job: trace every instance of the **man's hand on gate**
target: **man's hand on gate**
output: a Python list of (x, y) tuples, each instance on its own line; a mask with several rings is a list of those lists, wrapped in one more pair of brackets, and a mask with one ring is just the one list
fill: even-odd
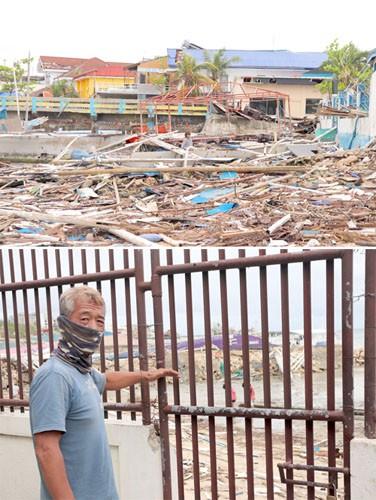
[(171, 377), (178, 378), (180, 374), (176, 371), (172, 369), (168, 368), (161, 368), (157, 369), (153, 369), (148, 371), (141, 371), (142, 377), (141, 381), (152, 382), (161, 378), (167, 377)]

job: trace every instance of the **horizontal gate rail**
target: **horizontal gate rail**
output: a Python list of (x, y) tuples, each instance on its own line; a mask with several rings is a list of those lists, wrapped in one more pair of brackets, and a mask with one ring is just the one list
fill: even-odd
[(294, 409), (266, 408), (225, 407), (188, 406), (169, 405), (164, 408), (164, 412), (168, 414), (181, 415), (217, 416), (234, 417), (261, 418), (267, 419), (267, 418), (291, 420), (305, 420), (328, 421), (333, 421), (344, 422), (344, 413), (340, 411), (314, 410)]
[(135, 276), (135, 270), (131, 268), (132, 269), (127, 269), (110, 271), (94, 273), (90, 273), (71, 276), (48, 278), (26, 281), (0, 284), (0, 292), (4, 292), (21, 290), (43, 288), (54, 286), (59, 286), (91, 282), (105, 281), (126, 278), (131, 278)]
[(155, 273), (159, 275), (167, 275), (186, 274), (198, 272), (216, 271), (234, 269), (241, 269), (251, 267), (256, 267), (297, 263), (343, 258), (345, 254), (346, 250), (332, 250), (316, 251), (312, 251), (291, 253), (239, 258), (202, 262), (194, 262), (190, 263), (159, 266), (155, 269)]
[[(141, 412), (143, 409), (143, 405), (140, 403), (104, 403), (104, 410), (122, 411)], [(21, 407), (21, 408), (29, 406), (29, 400), (22, 399), (0, 399), (0, 407)]]

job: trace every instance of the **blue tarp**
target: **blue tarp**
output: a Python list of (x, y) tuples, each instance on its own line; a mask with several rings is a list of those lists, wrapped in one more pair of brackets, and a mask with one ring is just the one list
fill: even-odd
[(207, 209), (207, 214), (210, 215), (215, 215), (221, 213), (225, 213), (231, 211), (232, 209), (237, 207), (239, 205), (236, 203), (231, 202), (229, 203), (224, 203), (212, 209), (208, 210)]
[(226, 171), (219, 174), (219, 178), (222, 180), (225, 180), (230, 179), (237, 178), (239, 177), (237, 173), (237, 172), (230, 171)]
[(210, 188), (203, 191), (198, 195), (191, 199), (191, 202), (198, 204), (207, 202), (218, 197), (223, 196), (232, 192), (234, 192), (234, 188), (232, 187), (229, 187), (225, 188)]

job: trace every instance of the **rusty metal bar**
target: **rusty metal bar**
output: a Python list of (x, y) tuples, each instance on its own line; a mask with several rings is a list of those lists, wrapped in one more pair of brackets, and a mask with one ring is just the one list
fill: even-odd
[[(311, 266), (310, 262), (303, 262), (303, 307), (304, 329), (304, 368), (305, 390), (305, 406), (306, 410), (313, 410), (313, 394), (312, 349), (312, 321), (311, 298)], [(313, 420), (308, 420), (306, 423), (306, 457), (308, 465), (314, 465), (314, 433)], [(315, 489), (311, 484), (314, 480), (314, 476), (311, 470), (307, 470), (307, 500), (314, 500), (315, 494)]]
[[(127, 335), (128, 368), (129, 371), (134, 372), (134, 363), (133, 340), (133, 333), (132, 316), (131, 299), (130, 282), (129, 278), (124, 278), (125, 296), (126, 329)], [(128, 249), (123, 249), (123, 263), (124, 269), (129, 269), (129, 254)], [(131, 386), (129, 390), (130, 403), (135, 403), (136, 398), (135, 387)], [(131, 413), (131, 419), (136, 421), (136, 413)]]
[[(29, 381), (30, 386), (33, 376), (33, 364), (32, 360), (31, 337), (30, 318), (29, 314), (29, 310), (28, 295), (26, 290), (22, 290), (23, 302), (23, 306), (25, 325), (25, 333), (27, 349), (27, 365)], [(26, 279), (26, 275), (25, 260), (24, 251), (21, 247), (19, 254), (20, 260), (21, 278), (24, 282)]]
[(335, 421), (342, 422), (346, 419), (343, 411), (337, 410), (332, 411), (324, 410), (287, 409), (281, 408), (263, 408), (227, 407), (222, 407), (171, 405), (164, 406), (164, 412), (168, 414), (188, 415), (207, 416), (234, 417), (262, 418), (265, 419), (281, 419), (296, 420)]
[[(10, 350), (10, 340), (8, 322), (7, 299), (5, 292), (1, 292), (3, 315), (4, 339), (5, 343), (6, 359), (8, 386), (8, 390), (9, 398), (13, 399), (14, 396), (13, 391), (13, 385), (12, 372)], [(0, 282), (3, 283), (5, 279), (3, 249), (0, 249)], [(11, 411), (13, 411), (13, 407), (11, 407)]]
[[(100, 359), (101, 371), (103, 374), (106, 370), (106, 366), (105, 351), (104, 339), (100, 344)], [(95, 249), (95, 265), (96, 273), (100, 274), (101, 270), (101, 266), (100, 255), (99, 249)], [(99, 279), (96, 282), (96, 287), (99, 292), (102, 293), (102, 283)], [(102, 396), (103, 403), (106, 404), (107, 400), (107, 392), (105, 389)], [(105, 410), (104, 414), (107, 419), (108, 416), (108, 412)]]
[[(208, 272), (202, 272), (203, 301), (204, 325), (205, 344), (206, 364), (207, 394), (208, 406), (214, 406), (214, 393), (213, 370), (212, 347), (211, 317), (210, 310), (210, 291), (209, 276)], [(209, 444), (210, 455), (211, 489), (212, 498), (217, 500), (218, 496), (217, 458), (216, 453), (216, 430), (215, 417), (209, 417), (208, 422)], [(201, 261), (208, 261), (208, 253), (206, 249), (201, 249)]]
[[(190, 397), (190, 405), (197, 405), (196, 387), (195, 366), (194, 336), (193, 317), (192, 290), (191, 279), (191, 274), (185, 274), (185, 281), (186, 310), (187, 328), (188, 353), (189, 373)], [(198, 424), (196, 415), (191, 415), (192, 439), (193, 472), (194, 484), (194, 489), (195, 499), (201, 499), (200, 480), (199, 455), (198, 432)], [(186, 265), (190, 262), (190, 250), (186, 249), (184, 251), (184, 261)]]
[[(46, 296), (47, 312), (48, 337), (49, 343), (49, 347), (51, 353), (54, 349), (53, 329), (52, 320), (51, 296), (51, 291), (49, 285), (45, 289)], [(43, 251), (44, 271), (46, 280), (49, 279), (49, 270), (48, 253), (46, 248)]]
[[(104, 408), (107, 410), (119, 411), (142, 412), (142, 403), (104, 403)], [(15, 399), (11, 400), (7, 399), (0, 399), (0, 405), (3, 406), (26, 407), (30, 406), (29, 405), (29, 400), (23, 399)]]
[[(119, 355), (118, 332), (117, 309), (116, 289), (116, 285), (115, 280), (111, 279), (110, 282), (111, 309), (112, 329), (113, 348), (114, 356), (114, 365), (115, 371), (120, 371)], [(114, 271), (114, 250), (110, 248), (109, 253), (109, 263), (110, 271)], [(121, 394), (120, 390), (115, 391), (116, 402), (121, 404)], [(122, 417), (120, 410), (117, 414), (117, 418), (119, 421)]]
[[(17, 378), (19, 391), (18, 391), (20, 399), (23, 399), (24, 395), (22, 374), (21, 357), (20, 333), (19, 324), (19, 319), (17, 297), (17, 291), (12, 291), (13, 321), (14, 327), (14, 331), (16, 346), (16, 360)], [(8, 249), (8, 257), (10, 274), (10, 278), (13, 283), (15, 280), (15, 275), (14, 260), (13, 249)], [(21, 412), (25, 411), (21, 406)]]
[(36, 289), (54, 286), (70, 285), (88, 282), (94, 282), (135, 277), (135, 269), (121, 269), (123, 270), (118, 270), (84, 274), (44, 279), (34, 279), (30, 281), (0, 284), (0, 292), (28, 289)]
[(240, 269), (248, 267), (255, 267), (293, 263), (310, 262), (329, 259), (341, 258), (346, 250), (311, 250), (306, 252), (295, 252), (284, 254), (264, 255), (253, 257), (237, 258), (231, 259), (203, 262), (199, 262), (179, 264), (172, 266), (159, 266), (155, 273), (160, 275), (177, 274), (183, 274), (208, 271), (217, 271), (229, 269)]
[[(260, 267), (260, 297), (261, 319), (262, 349), (263, 381), (264, 407), (269, 408), (271, 407), (271, 394), (270, 371), (269, 340), (268, 302), (267, 273), (267, 269), (265, 265)], [(264, 423), (265, 429), (265, 454), (267, 493), (268, 499), (273, 500), (274, 496), (273, 473), (273, 453), (272, 430), (272, 421), (270, 418), (266, 418)], [(265, 258), (265, 250), (260, 250), (260, 255)]]
[[(327, 372), (327, 406), (328, 410), (334, 410), (336, 406), (335, 401), (335, 319), (334, 296), (334, 261), (329, 259), (326, 263), (326, 323), (327, 335), (326, 342), (327, 348), (326, 352), (327, 356), (326, 364)], [(327, 426), (328, 444), (328, 463), (330, 467), (336, 467), (336, 429), (335, 422), (328, 422)], [(337, 488), (337, 476), (329, 472), (328, 481)], [(335, 488), (331, 487), (329, 491), (330, 496), (335, 494)]]
[[(138, 336), (139, 358), (140, 370), (144, 371), (148, 371), (148, 357), (147, 334), (146, 315), (145, 296), (145, 292), (139, 288), (139, 284), (144, 281), (144, 275), (143, 250), (134, 250), (134, 261), (136, 285), (137, 324), (138, 328)], [(141, 386), (141, 397), (143, 405), (142, 416), (143, 424), (148, 426), (151, 422), (150, 399), (150, 392), (149, 385), (142, 383)]]
[[(164, 500), (172, 500), (171, 475), (170, 450), (169, 441), (169, 426), (168, 417), (163, 410), (168, 401), (167, 394), (167, 385), (165, 377), (158, 380), (158, 396), (159, 414), (160, 436), (162, 464), (163, 490), (163, 496)], [(155, 344), (156, 348), (156, 367), (159, 368), (165, 367), (165, 350), (164, 339), (163, 316), (162, 289), (161, 277), (155, 273), (155, 269), (160, 265), (160, 255), (158, 250), (151, 250), (152, 284), (153, 309), (154, 315)]]
[[(42, 334), (42, 330), (40, 312), (40, 304), (39, 289), (36, 287), (32, 287), (34, 290), (34, 299), (36, 319), (37, 338), (38, 350), (38, 355), (39, 367), (43, 362), (43, 355)], [(38, 280), (37, 264), (36, 259), (36, 252), (34, 248), (31, 250), (32, 270), (33, 280), (34, 282)]]
[[(222, 330), (223, 350), (224, 372), (225, 398), (226, 406), (228, 407), (232, 406), (231, 368), (231, 358), (229, 334), (228, 305), (226, 270), (220, 270), (220, 287), (221, 309)], [(234, 444), (234, 438), (233, 419), (229, 416), (226, 420), (227, 440), (228, 474), (228, 488), (230, 500), (235, 500), (236, 496), (235, 471)], [(219, 259), (223, 260), (226, 258), (224, 249), (219, 249)]]
[(365, 364), (364, 368), (365, 384), (365, 436), (372, 439), (376, 439), (376, 250), (366, 249), (365, 294), (365, 339), (364, 350)]
[[(288, 409), (292, 407), (291, 380), (291, 365), (290, 361), (291, 357), (290, 348), (290, 331), (289, 308), (289, 283), (288, 264), (282, 264), (280, 270), (281, 313), (282, 335), (283, 371), (284, 405)], [(285, 420), (285, 458), (286, 462), (291, 463), (293, 462), (293, 433), (292, 422), (289, 420)], [(287, 484), (286, 491), (286, 496), (287, 500), (293, 500), (294, 496), (293, 488), (291, 484)], [(293, 470), (287, 470), (287, 477), (289, 480), (293, 480)]]
[[(168, 283), (169, 314), (170, 320), (171, 346), (172, 368), (178, 371), (179, 367), (177, 339), (176, 316), (176, 306), (175, 299), (174, 278), (173, 274), (167, 277)], [(182, 436), (182, 424), (180, 415), (175, 415), (175, 432), (176, 454), (177, 475), (178, 487), (178, 495), (179, 499), (184, 500), (184, 480), (183, 459)], [(180, 405), (180, 393), (179, 380), (173, 378), (173, 384), (174, 404)], [(173, 265), (173, 254), (171, 249), (167, 249), (167, 265)]]
[[(345, 415), (343, 441), (343, 459), (344, 467), (350, 468), (350, 443), (354, 435), (353, 396), (354, 385), (353, 380), (353, 256), (351, 250), (345, 250), (344, 256), (342, 260), (342, 355), (343, 377), (343, 410)], [(351, 496), (351, 486), (350, 477), (346, 476), (344, 481), (345, 493), (344, 500), (350, 500)]]
[[(247, 282), (246, 269), (239, 269), (240, 306), (241, 328), (242, 338), (243, 372), (243, 387), (244, 406), (251, 408), (250, 388), (251, 384), (250, 369), (249, 342), (248, 304), (247, 293)], [(253, 451), (252, 419), (248, 418), (245, 418), (245, 431), (246, 453), (247, 481), (248, 500), (254, 500), (255, 496), (254, 487), (254, 474)], [(240, 249), (239, 252), (239, 258), (245, 258), (246, 254), (244, 249)]]

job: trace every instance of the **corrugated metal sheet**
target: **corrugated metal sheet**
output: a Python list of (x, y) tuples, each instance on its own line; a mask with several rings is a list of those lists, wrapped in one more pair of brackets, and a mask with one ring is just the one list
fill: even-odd
[[(323, 62), (327, 59), (326, 53), (320, 52), (293, 52), (285, 50), (256, 51), (248, 50), (225, 50), (225, 57), (229, 59), (235, 57), (239, 58), (238, 62), (234, 62), (229, 66), (232, 68), (272, 68), (311, 69), (316, 69), (320, 67)], [(183, 52), (193, 57), (199, 63), (203, 63), (205, 51), (194, 49), (188, 49)], [(168, 49), (168, 61), (169, 67), (176, 67), (176, 52), (180, 49)], [(207, 51), (211, 56), (218, 50), (209, 50)]]

